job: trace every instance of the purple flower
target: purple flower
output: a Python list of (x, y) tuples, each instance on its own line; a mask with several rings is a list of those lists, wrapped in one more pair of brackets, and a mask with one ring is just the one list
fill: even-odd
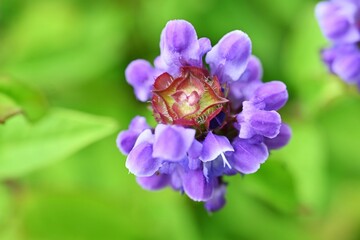
[(331, 42), (332, 46), (322, 50), (322, 59), (327, 66), (330, 72), (338, 76), (345, 81), (351, 84), (360, 85), (360, 48), (359, 50), (360, 42), (360, 2), (357, 0), (331, 0), (329, 1), (324, 1), (317, 4), (315, 11), (320, 27), (323, 33)]
[(142, 101), (150, 101), (154, 117), (158, 123), (154, 128), (148, 126), (144, 118), (137, 117), (131, 122), (129, 129), (121, 132), (117, 140), (118, 147), (127, 156), (126, 167), (135, 175), (139, 185), (148, 190), (158, 190), (168, 186), (186, 195), (193, 200), (205, 202), (205, 208), (210, 212), (217, 211), (225, 205), (226, 182), (223, 177), (239, 174), (243, 175), (256, 172), (268, 157), (270, 149), (277, 149), (286, 145), (291, 137), (291, 129), (281, 121), (281, 116), (277, 111), (284, 106), (288, 98), (286, 87), (281, 81), (262, 82), (262, 68), (260, 60), (251, 54), (251, 41), (248, 35), (238, 30), (228, 33), (216, 44), (212, 47), (209, 38), (198, 38), (194, 28), (189, 22), (182, 20), (174, 20), (167, 23), (161, 34), (160, 45), (160, 54), (154, 61), (154, 66), (144, 60), (136, 60), (130, 63), (126, 70), (127, 81), (133, 86), (137, 98)]

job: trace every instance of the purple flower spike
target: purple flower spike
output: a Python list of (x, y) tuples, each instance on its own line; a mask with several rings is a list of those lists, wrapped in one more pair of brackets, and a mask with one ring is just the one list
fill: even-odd
[[(278, 81), (262, 83), (263, 72), (260, 60), (251, 54), (251, 41), (246, 34), (238, 30), (227, 33), (213, 48), (209, 39), (204, 37), (198, 38), (194, 27), (186, 20), (174, 20), (167, 23), (161, 34), (160, 45), (160, 55), (154, 59), (154, 68), (147, 61), (139, 60), (131, 62), (126, 71), (127, 80), (134, 88), (137, 98), (143, 101), (150, 100), (152, 112), (158, 124), (150, 129), (144, 118), (136, 117), (127, 130), (120, 133), (117, 140), (118, 148), (127, 155), (126, 167), (135, 175), (139, 185), (148, 190), (158, 190), (167, 186), (186, 195), (193, 200), (205, 202), (205, 207), (208, 212), (218, 211), (225, 205), (226, 177), (239, 174), (248, 174), (256, 172), (269, 156), (269, 149), (277, 149), (287, 144), (291, 136), (290, 128), (282, 123), (280, 115), (276, 111), (285, 105), (288, 95), (285, 84)], [(335, 50), (328, 58), (332, 65), (337, 61), (338, 55)], [(204, 55), (208, 65), (204, 66), (203, 59)], [(349, 54), (352, 50), (345, 49)]]
[(170, 180), (169, 175), (165, 174), (154, 174), (154, 175), (147, 177), (137, 177), (136, 180), (139, 185), (145, 189), (150, 191), (159, 190), (167, 186), (170, 182)]
[(337, 75), (342, 79), (348, 83), (356, 85), (360, 84), (360, 6), (360, 2), (357, 0), (331, 0), (318, 3), (316, 7), (315, 12), (317, 18), (321, 29), (323, 33), (331, 42), (332, 46), (321, 51), (323, 61), (327, 66), (330, 72)]
[(117, 145), (121, 152), (126, 155), (129, 154), (132, 149), (133, 148), (138, 137), (143, 130), (148, 129), (150, 128), (146, 122), (146, 120), (144, 117), (136, 116), (131, 122), (129, 126), (129, 129), (124, 131), (120, 132), (117, 138)]
[(170, 161), (178, 161), (182, 160), (185, 156), (191, 145), (194, 140), (195, 134), (195, 130), (191, 129), (187, 129), (182, 127), (159, 124), (155, 129), (155, 133), (154, 150), (152, 156), (155, 158), (159, 158), (164, 159)]
[(210, 65), (211, 73), (217, 76), (223, 80), (220, 82), (229, 82), (238, 80), (245, 70), (248, 63), (251, 52), (251, 43), (250, 39), (247, 34), (241, 31), (237, 30), (229, 33), (224, 36), (208, 53), (206, 57), (206, 62)]
[(268, 156), (268, 150), (265, 144), (261, 142), (255, 142), (250, 139), (248, 140), (236, 138), (233, 143), (235, 150), (234, 154), (232, 155), (231, 164), (235, 169), (244, 174), (248, 174), (256, 172), (260, 168), (260, 164), (264, 163)]

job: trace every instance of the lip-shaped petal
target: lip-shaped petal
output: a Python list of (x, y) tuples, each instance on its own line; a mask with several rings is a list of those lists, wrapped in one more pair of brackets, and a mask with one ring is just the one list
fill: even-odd
[(119, 134), (116, 141), (119, 149), (124, 155), (127, 155), (133, 148), (138, 137), (143, 130), (150, 128), (148, 124), (147, 123), (145, 118), (140, 116), (136, 116), (131, 122), (129, 126), (129, 129), (121, 132)]
[(155, 158), (159, 158), (164, 159), (170, 161), (179, 161), (183, 159), (186, 155), (186, 154), (194, 140), (195, 136), (195, 129), (189, 129), (178, 126), (174, 126), (161, 124), (158, 124), (155, 130), (155, 138), (152, 156)]
[(159, 169), (161, 165), (161, 161), (157, 159), (152, 157), (152, 145), (146, 142), (143, 142), (136, 146), (129, 154), (126, 161), (126, 166), (129, 170), (130, 172), (139, 177), (148, 177), (154, 175)]
[(222, 185), (217, 186), (214, 190), (212, 197), (207, 201), (205, 203), (205, 207), (208, 212), (214, 212), (220, 210), (226, 203), (225, 195), (226, 193), (226, 185), (222, 184)]
[(253, 101), (255, 104), (263, 104), (263, 110), (272, 111), (270, 110), (275, 110), (275, 111), (279, 109), (285, 105), (288, 99), (288, 93), (285, 84), (279, 81), (273, 81), (271, 82), (265, 83), (258, 87), (255, 92), (254, 94)]
[[(174, 66), (172, 65), (181, 66), (191, 65), (194, 66), (201, 66), (200, 57), (201, 59), (201, 54), (200, 47), (195, 29), (190, 23), (184, 20), (172, 20), (167, 23), (161, 34), (161, 40), (160, 44), (161, 52), (161, 56), (164, 62), (169, 66)], [(206, 48), (206, 45), (203, 46)]]
[(222, 83), (226, 82), (237, 81), (244, 72), (248, 64), (249, 58), (251, 54), (251, 41), (247, 34), (239, 30), (235, 30), (227, 34), (207, 53), (206, 57), (206, 61), (210, 66), (212, 74), (217, 76)]
[(183, 173), (182, 172), (182, 177), (183, 187), (185, 192), (189, 197), (195, 201), (206, 201), (210, 199), (212, 195), (214, 186), (213, 180), (208, 182), (203, 174), (202, 170), (198, 169), (200, 170), (190, 170)]
[(265, 137), (264, 142), (270, 150), (277, 149), (281, 148), (288, 144), (288, 143), (290, 140), (292, 133), (291, 128), (287, 125), (282, 123), (279, 134), (274, 138), (270, 139), (271, 138), (266, 138)]
[(204, 162), (206, 162), (214, 160), (220, 155), (223, 153), (230, 151), (234, 151), (234, 150), (231, 144), (228, 139), (224, 136), (220, 136), (216, 135), (211, 132), (209, 132), (206, 137), (203, 143), (202, 153), (201, 154), (200, 159)]
[(247, 139), (251, 138), (256, 135), (260, 135), (265, 137), (272, 138), (276, 137), (279, 133), (281, 125), (281, 118), (279, 114), (275, 111), (270, 111), (260, 110), (254, 107), (252, 103), (246, 100), (243, 104), (243, 110), (237, 117), (238, 124), (240, 125), (239, 136), (241, 138)]
[(159, 190), (165, 187), (169, 184), (170, 180), (170, 179), (169, 175), (165, 174), (155, 174), (149, 177), (137, 177), (136, 180), (139, 185), (143, 188), (150, 191)]
[(125, 74), (127, 82), (132, 86), (133, 86), (135, 94), (138, 100), (145, 102), (149, 100), (151, 95), (152, 84), (153, 84), (155, 77), (155, 70), (148, 61), (140, 59), (131, 62), (127, 67), (125, 71)]
[(345, 54), (340, 56), (335, 59), (332, 66), (334, 72), (347, 82), (351, 83), (355, 83), (359, 81), (360, 81), (360, 51), (354, 51), (353, 53), (349, 54)]
[(249, 140), (238, 138), (234, 140), (233, 144), (235, 151), (233, 155), (232, 154), (231, 164), (235, 169), (244, 174), (248, 174), (256, 172), (259, 168), (261, 164), (265, 162), (269, 155), (268, 150), (265, 144), (260, 142), (260, 143), (253, 142)]

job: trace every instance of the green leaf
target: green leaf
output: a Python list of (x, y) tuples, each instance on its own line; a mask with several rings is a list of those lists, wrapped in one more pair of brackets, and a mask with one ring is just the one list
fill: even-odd
[(360, 165), (360, 155), (359, 148), (360, 130), (359, 126), (360, 112), (360, 97), (357, 92), (354, 96), (349, 95), (347, 96), (343, 96), (337, 99), (324, 108), (317, 119), (319, 123), (319, 127), (322, 131), (326, 142), (329, 156), (331, 156), (330, 161), (330, 169), (332, 174), (341, 178), (355, 178), (359, 179)]
[[(205, 212), (198, 212), (199, 218), (201, 217), (201, 224), (200, 228), (205, 229), (209, 229), (209, 231), (204, 231), (204, 239), (219, 239), (211, 235), (213, 235), (220, 232), (222, 237), (221, 239), (269, 239), (269, 235), (273, 239), (291, 239), (293, 240), (308, 239), (307, 234), (297, 220), (294, 214), (284, 214), (274, 210), (274, 208), (265, 201), (261, 201), (258, 197), (251, 194), (245, 188), (248, 183), (247, 177), (260, 178), (255, 173), (254, 176), (245, 176), (245, 178), (230, 178), (226, 196), (227, 202), (225, 208), (218, 212), (214, 213), (210, 219)], [(276, 188), (278, 186), (272, 186), (272, 188)]]
[(30, 120), (34, 121), (40, 119), (45, 113), (47, 109), (48, 105), (46, 100), (42, 93), (37, 90), (30, 87), (22, 83), (9, 78), (4, 77), (0, 77), (0, 92), (12, 98), (15, 103), (20, 107), (21, 107), (25, 114)]
[(65, 158), (86, 146), (114, 132), (117, 128), (116, 124), (112, 119), (94, 116), (74, 111), (62, 109), (56, 109), (49, 112), (49, 114), (33, 125), (26, 122), (23, 117), (19, 116), (11, 119), (6, 126), (0, 128), (0, 179), (17, 177), (56, 161)]
[[(196, 223), (193, 218), (191, 213), (182, 200), (186, 196), (181, 196), (175, 193), (171, 190), (158, 192), (148, 192), (137, 186), (127, 195), (122, 195), (109, 197), (105, 195), (90, 191), (82, 191), (78, 189), (76, 192), (57, 192), (51, 191), (34, 193), (24, 207), (24, 231), (30, 239), (45, 239), (49, 240), (68, 239), (85, 239), (89, 240), (106, 239), (156, 239), (161, 240), (172, 239), (176, 240), (191, 239), (200, 239), (197, 232)], [(116, 191), (124, 193), (120, 186)]]
[(280, 213), (289, 214), (294, 214), (298, 209), (298, 205), (297, 196), (295, 191), (296, 187), (294, 179), (286, 165), (286, 163), (272, 157), (266, 161), (266, 163), (262, 165), (258, 172), (255, 174), (248, 175), (244, 177), (244, 181), (243, 186), (244, 190), (249, 194), (268, 204), (272, 208)]
[(12, 99), (1, 93), (0, 94), (0, 124), (4, 123), (7, 119), (13, 116), (22, 112), (22, 110)]
[(71, 86), (88, 81), (101, 76), (106, 72), (118, 66), (118, 62), (123, 55), (121, 47), (128, 28), (124, 20), (126, 12), (110, 3), (86, 3), (86, 7), (82, 8), (72, 0), (57, 0), (55, 1), (38, 1), (21, 5), (21, 13), (18, 17), (13, 19), (5, 34), (0, 40), (0, 72), (37, 85), (42, 89), (57, 91), (61, 90), (65, 91), (67, 86)]
[(315, 215), (322, 212), (324, 209), (327, 197), (328, 179), (326, 167), (327, 162), (325, 145), (321, 132), (316, 124), (304, 122), (298, 123), (294, 122), (290, 124), (293, 132), (292, 138), (289, 144), (278, 153), (284, 161), (294, 180), (296, 192), (300, 205), (300, 209), (305, 215), (310, 213)]
[(9, 192), (3, 184), (0, 184), (0, 230), (8, 218), (10, 214), (11, 208), (10, 210), (11, 204), (11, 200)]

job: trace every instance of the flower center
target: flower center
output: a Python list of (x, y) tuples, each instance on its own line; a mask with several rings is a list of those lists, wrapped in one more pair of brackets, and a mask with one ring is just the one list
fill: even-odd
[(174, 124), (192, 127), (197, 129), (204, 128), (208, 130), (210, 126), (210, 121), (223, 110), (228, 101), (224, 96), (219, 82), (216, 76), (210, 78), (208, 71), (204, 69), (195, 67), (182, 67), (180, 75), (176, 78), (167, 73), (164, 73), (157, 77), (154, 83), (153, 89), (152, 106), (155, 118), (159, 123), (170, 124)]

